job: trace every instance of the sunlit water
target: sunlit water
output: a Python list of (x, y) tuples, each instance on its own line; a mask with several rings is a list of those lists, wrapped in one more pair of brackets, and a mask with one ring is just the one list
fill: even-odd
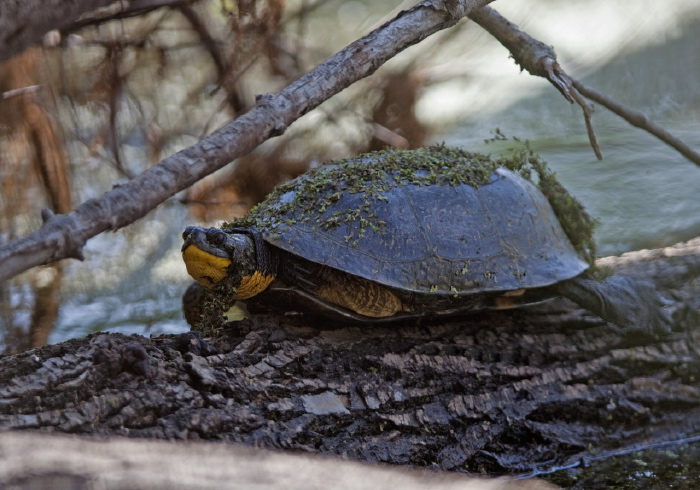
[[(605, 159), (598, 163), (588, 144), (580, 109), (571, 106), (549, 85), (543, 83), (533, 94), (511, 105), (503, 103), (501, 93), (491, 93), (489, 99), (498, 110), (470, 113), (454, 128), (434, 138), (475, 151), (505, 153), (512, 144), (485, 145), (483, 140), (489, 138), (496, 127), (507, 135), (529, 140), (531, 144), (557, 172), (560, 179), (600, 222), (597, 233), (600, 255), (615, 254), (634, 249), (658, 247), (700, 235), (700, 169), (654, 138), (600, 109), (593, 120)], [(125, 231), (96, 237), (89, 242), (86, 252), (91, 262), (70, 264), (71, 278), (66, 288), (58, 322), (50, 340), (56, 342), (100, 330), (144, 335), (181, 332), (188, 329), (180, 311), (180, 296), (189, 281), (179, 256), (179, 237), (182, 230), (191, 220), (182, 208), (176, 205), (159, 211), (164, 217), (155, 225), (141, 226), (137, 223)], [(585, 72), (595, 71), (583, 81), (644, 113), (700, 151), (700, 28), (697, 24), (669, 29), (675, 37), (635, 52), (635, 42), (613, 56), (609, 52), (607, 65), (599, 69), (585, 68)], [(103, 260), (110, 260), (121, 233), (131, 233), (146, 242), (136, 249), (149, 251), (145, 256), (133, 258), (143, 265), (124, 267), (125, 273), (91, 281)], [(533, 90), (528, 75), (522, 74), (523, 85)], [(509, 94), (507, 99), (517, 100), (520, 94)]]

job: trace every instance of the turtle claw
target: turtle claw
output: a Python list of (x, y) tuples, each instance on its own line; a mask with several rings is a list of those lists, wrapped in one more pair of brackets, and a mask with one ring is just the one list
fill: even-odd
[(670, 314), (665, 309), (668, 305), (668, 301), (657, 292), (652, 283), (645, 281), (637, 281), (631, 278), (623, 276), (612, 276), (601, 283), (605, 288), (610, 301), (618, 303), (612, 307), (612, 322), (628, 330), (636, 331), (640, 330), (655, 334), (668, 335), (673, 329), (673, 321)]
[(580, 276), (560, 283), (557, 287), (559, 294), (573, 301), (611, 323), (628, 332), (646, 332), (652, 334), (668, 335), (673, 329), (673, 320), (664, 307), (668, 304), (666, 300), (660, 296), (652, 284), (648, 282), (637, 281), (631, 278), (623, 276), (613, 276), (602, 281), (598, 281)]

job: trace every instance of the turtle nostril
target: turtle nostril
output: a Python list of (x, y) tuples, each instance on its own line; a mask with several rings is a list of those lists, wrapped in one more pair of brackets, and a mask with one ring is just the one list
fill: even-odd
[(216, 246), (222, 245), (226, 242), (227, 234), (218, 229), (212, 228), (206, 231), (206, 236), (207, 240), (212, 244)]

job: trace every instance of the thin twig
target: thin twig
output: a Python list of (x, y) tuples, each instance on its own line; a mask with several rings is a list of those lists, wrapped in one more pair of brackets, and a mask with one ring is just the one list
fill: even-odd
[(592, 116), (594, 112), (594, 107), (580, 94), (578, 90), (572, 90), (571, 94), (575, 101), (580, 105), (582, 109), (590, 143), (598, 160), (602, 160), (603, 158), (592, 123)]
[(208, 51), (216, 66), (220, 78), (222, 78), (226, 68), (226, 62), (222, 51), (202, 20), (191, 6), (187, 4), (181, 4), (178, 9), (187, 20), (199, 37), (206, 50)]
[(576, 80), (572, 79), (573, 85), (581, 94), (594, 101), (621, 117), (634, 126), (644, 130), (652, 134), (668, 145), (674, 148), (690, 161), (700, 166), (700, 153), (695, 151), (679, 139), (671, 134), (667, 131), (650, 120), (647, 116), (640, 112), (625, 106), (619, 103)]
[(648, 132), (675, 149), (696, 165), (700, 165), (700, 155), (680, 140), (649, 120), (644, 114), (621, 104), (570, 77), (556, 61), (556, 54), (552, 48), (526, 34), (490, 7), (484, 7), (471, 13), (469, 17), (490, 33), (509, 50), (518, 65), (533, 75), (544, 77), (557, 88), (568, 101), (578, 103), (582, 107), (590, 141), (596, 155), (600, 159), (600, 151), (591, 121), (592, 108), (583, 98), (583, 95), (605, 107), (635, 126)]
[(17, 96), (32, 93), (39, 91), (43, 87), (40, 85), (30, 85), (32, 86), (23, 87), (15, 89), (0, 93), (0, 99), (8, 99)]

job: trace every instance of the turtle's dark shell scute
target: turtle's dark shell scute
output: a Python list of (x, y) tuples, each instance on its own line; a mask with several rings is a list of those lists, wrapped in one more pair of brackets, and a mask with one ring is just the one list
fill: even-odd
[(499, 291), (546, 286), (578, 275), (589, 266), (577, 254), (561, 227), (548, 201), (534, 185), (514, 173), (500, 168), (488, 157), (443, 147), (423, 150), (379, 152), (317, 169), (284, 186), (247, 217), (231, 226), (253, 226), (261, 230), (266, 241), (295, 255), (401, 290), (418, 293), (464, 295), (488, 291)]

